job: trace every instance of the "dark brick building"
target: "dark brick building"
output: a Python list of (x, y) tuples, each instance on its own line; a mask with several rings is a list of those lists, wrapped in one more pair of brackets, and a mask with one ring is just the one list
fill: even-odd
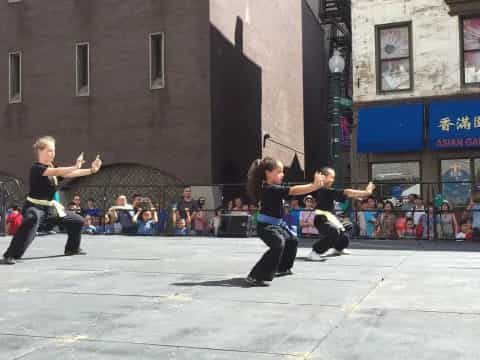
[[(98, 153), (102, 154), (106, 166), (114, 167), (119, 164), (135, 164), (160, 170), (166, 176), (183, 183), (206, 184), (243, 181), (249, 164), (254, 158), (269, 154), (280, 157), (290, 169), (290, 178), (302, 181), (306, 168), (321, 166), (323, 149), (312, 144), (326, 143), (318, 124), (325, 118), (324, 94), (325, 72), (323, 31), (303, 0), (109, 0), (0, 1), (0, 78), (4, 80), (0, 89), (0, 169), (2, 173), (25, 179), (32, 157), (31, 146), (35, 137), (49, 133), (58, 139), (58, 163), (72, 163), (79, 152), (84, 151), (91, 157)], [(306, 136), (305, 129), (313, 130)]]

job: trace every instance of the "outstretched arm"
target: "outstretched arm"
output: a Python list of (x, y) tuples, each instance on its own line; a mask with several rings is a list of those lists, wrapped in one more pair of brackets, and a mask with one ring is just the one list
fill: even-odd
[[(63, 177), (68, 178), (82, 177), (91, 175), (98, 172), (102, 166), (102, 162), (99, 156), (98, 154), (97, 157), (92, 163), (90, 169), (84, 169), (78, 168), (64, 174)], [(77, 160), (77, 164), (78, 166), (78, 162)], [(82, 160), (83, 162), (83, 157)]]
[(289, 195), (293, 196), (300, 195), (305, 195), (313, 192), (323, 187), (324, 175), (318, 172), (316, 172), (314, 176), (314, 182), (306, 185), (300, 185), (294, 186), (290, 188)]
[(345, 189), (344, 192), (345, 196), (349, 198), (362, 198), (367, 197), (371, 195), (375, 189), (375, 186), (371, 181), (367, 186), (365, 190)]
[(48, 176), (65, 177), (70, 173), (75, 171), (81, 168), (84, 162), (85, 162), (83, 156), (83, 152), (77, 157), (75, 165), (69, 167), (65, 167), (47, 168), (42, 175), (44, 176)]

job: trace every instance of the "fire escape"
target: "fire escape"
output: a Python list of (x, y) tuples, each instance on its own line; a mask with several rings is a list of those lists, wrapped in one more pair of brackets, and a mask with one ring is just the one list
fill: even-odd
[[(351, 38), (351, 0), (320, 0), (319, 9), (319, 17), (325, 28), (328, 38), (330, 65), (328, 80), (328, 115), (330, 126), (330, 160), (337, 173), (338, 182), (340, 186), (349, 181), (349, 165), (351, 137), (352, 112), (351, 107), (352, 104), (351, 99), (351, 53), (352, 49)], [(338, 54), (344, 61), (344, 66), (333, 66), (338, 60)]]

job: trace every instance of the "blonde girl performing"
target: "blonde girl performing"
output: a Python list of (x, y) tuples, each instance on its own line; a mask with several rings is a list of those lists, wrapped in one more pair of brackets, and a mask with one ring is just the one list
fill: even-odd
[(83, 218), (76, 214), (65, 210), (61, 204), (52, 199), (57, 190), (58, 184), (57, 177), (70, 178), (88, 176), (98, 172), (102, 166), (102, 162), (99, 156), (91, 163), (91, 167), (87, 169), (81, 169), (84, 163), (83, 152), (77, 159), (75, 165), (68, 167), (55, 167), (53, 163), (55, 158), (55, 139), (49, 136), (45, 136), (38, 139), (33, 146), (37, 160), (33, 164), (30, 170), (30, 190), (23, 208), (24, 221), (13, 238), (7, 250), (4, 254), (4, 263), (10, 265), (15, 264), (16, 260), (21, 258), (34, 239), (40, 224), (45, 221), (50, 224), (61, 224), (66, 229), (68, 236), (64, 254), (67, 256), (87, 254), (80, 247)]

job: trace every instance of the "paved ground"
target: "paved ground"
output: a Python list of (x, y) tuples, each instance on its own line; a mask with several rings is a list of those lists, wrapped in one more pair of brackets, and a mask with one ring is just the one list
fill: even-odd
[[(432, 243), (373, 241), (353, 242), (353, 255), (331, 258), (322, 264), (302, 260), (309, 250), (307, 241), (299, 251), (294, 276), (275, 280), (270, 288), (243, 288), (241, 279), (265, 249), (258, 239), (167, 238), (85, 237), (84, 244), (89, 256), (77, 257), (50, 256), (62, 253), (64, 236), (38, 237), (23, 262), (12, 267), (0, 266), (0, 359), (50, 360), (55, 359), (230, 359), (253, 360), (291, 359), (480, 359), (480, 244)], [(5, 248), (9, 239), (0, 237), (0, 247)]]

